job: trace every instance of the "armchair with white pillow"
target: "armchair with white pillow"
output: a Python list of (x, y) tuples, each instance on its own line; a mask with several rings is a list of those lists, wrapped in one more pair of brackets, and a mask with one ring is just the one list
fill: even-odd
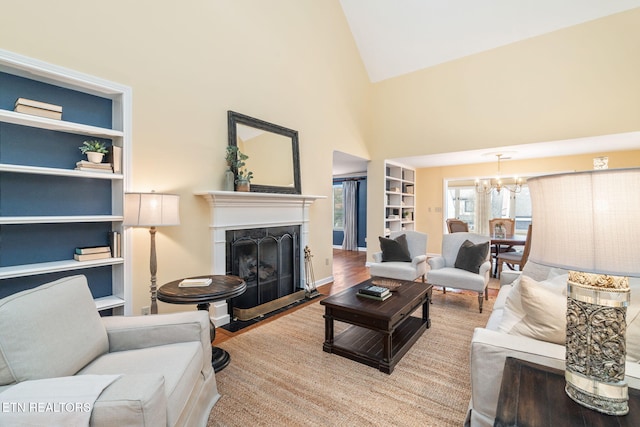
[[(465, 425), (473, 427), (493, 427), (506, 357), (511, 357), (563, 370), (565, 365), (566, 286), (567, 274), (565, 270), (549, 267), (529, 261), (521, 272), (503, 271), (500, 290), (494, 304), (492, 313), (485, 327), (475, 329), (471, 344), (471, 373), (472, 395)], [(631, 301), (627, 311), (627, 350), (626, 377), (629, 387), (640, 388), (640, 306), (640, 282), (635, 279), (630, 279)]]

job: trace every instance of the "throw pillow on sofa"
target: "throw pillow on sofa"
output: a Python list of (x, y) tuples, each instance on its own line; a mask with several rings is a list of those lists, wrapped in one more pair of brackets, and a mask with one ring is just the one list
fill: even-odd
[(379, 236), (380, 245), (382, 253), (382, 262), (412, 262), (411, 257), (409, 252), (408, 245), (405, 234), (401, 234), (394, 239), (382, 237)]
[(566, 285), (558, 286), (563, 280), (566, 284), (566, 279), (562, 277), (548, 282), (538, 282), (526, 276), (522, 276), (520, 282), (511, 290), (506, 302), (504, 316), (498, 329), (512, 335), (524, 336), (543, 341), (564, 345), (566, 337), (566, 310), (567, 304)]
[(475, 273), (479, 273), (480, 266), (484, 263), (487, 257), (489, 249), (489, 241), (483, 243), (475, 244), (469, 240), (465, 240), (459, 249), (456, 260), (454, 264), (455, 268), (461, 269)]

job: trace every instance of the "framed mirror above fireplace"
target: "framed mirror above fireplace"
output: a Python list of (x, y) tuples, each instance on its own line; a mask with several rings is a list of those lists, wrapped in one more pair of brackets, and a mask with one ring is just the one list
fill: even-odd
[(254, 177), (251, 182), (250, 191), (264, 193), (278, 193), (301, 194), (300, 169), (298, 139), (298, 132), (291, 129), (232, 111), (228, 111), (228, 145), (237, 146), (240, 151), (249, 157), (246, 163), (247, 169), (253, 172)]

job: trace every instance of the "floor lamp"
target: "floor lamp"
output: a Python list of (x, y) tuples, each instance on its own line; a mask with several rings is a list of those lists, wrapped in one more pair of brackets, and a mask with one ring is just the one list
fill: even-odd
[(135, 227), (150, 227), (149, 231), (151, 240), (150, 245), (150, 263), (151, 283), (150, 287), (151, 299), (151, 303), (150, 310), (151, 314), (157, 314), (157, 289), (156, 282), (157, 264), (155, 239), (156, 227), (163, 226), (174, 226), (180, 224), (179, 215), (179, 196), (172, 194), (152, 193), (125, 193), (125, 204), (124, 225)]
[(533, 238), (529, 260), (546, 265), (569, 270), (567, 286), (566, 388), (567, 396), (584, 406), (609, 415), (623, 415), (628, 413), (628, 390), (625, 378), (626, 344), (626, 310), (630, 298), (629, 277), (640, 277), (640, 227), (637, 222), (640, 217), (640, 199), (636, 193), (640, 185), (640, 168), (627, 169), (613, 169), (542, 176), (528, 179), (532, 203)]

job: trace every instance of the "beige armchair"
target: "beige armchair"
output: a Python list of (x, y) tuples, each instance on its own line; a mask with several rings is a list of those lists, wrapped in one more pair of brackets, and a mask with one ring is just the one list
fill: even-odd
[[(483, 298), (488, 299), (487, 288), (491, 270), (489, 237), (467, 232), (443, 234), (442, 252), (441, 256), (430, 258), (428, 261), (430, 268), (427, 274), (427, 283), (443, 287), (443, 291), (446, 292), (446, 287), (474, 291), (478, 293), (479, 311), (482, 312)], [(465, 245), (465, 250), (461, 251), (461, 247), (468, 241), (477, 246)], [(459, 268), (455, 266), (468, 268), (469, 269)], [(471, 255), (465, 257), (465, 253)]]
[[(34, 402), (49, 391), (53, 399), (75, 402), (69, 382), (96, 383), (105, 378), (117, 378), (99, 386), (98, 393), (86, 406), (91, 426), (205, 426), (211, 409), (219, 397), (211, 361), (210, 323), (206, 311), (196, 311), (162, 315), (127, 317), (121, 316), (99, 317), (85, 277), (79, 275), (65, 278), (8, 296), (0, 301), (0, 389), (0, 395), (9, 400), (15, 389), (34, 391)], [(69, 413), (51, 413), (48, 425), (80, 425), (75, 421), (56, 419)], [(27, 426), (29, 414), (18, 414), (17, 423)], [(67, 390), (66, 394), (60, 395), (60, 390)]]
[(395, 231), (390, 234), (390, 239), (395, 239), (404, 234), (406, 237), (409, 255), (408, 261), (383, 261), (383, 252), (378, 252), (373, 254), (374, 262), (369, 265), (371, 276), (389, 278), (401, 280), (412, 281), (421, 277), (424, 283), (427, 269), (427, 259), (426, 252), (428, 236), (424, 233), (409, 230), (407, 231)]

